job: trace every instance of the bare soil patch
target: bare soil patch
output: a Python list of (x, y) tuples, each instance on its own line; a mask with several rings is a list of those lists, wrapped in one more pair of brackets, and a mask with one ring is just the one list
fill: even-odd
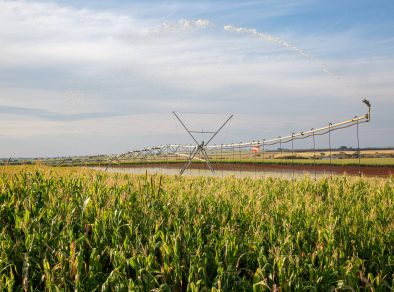
[[(245, 171), (254, 172), (275, 171), (280, 172), (281, 170), (288, 171), (300, 171), (314, 173), (314, 172), (325, 173), (330, 173), (339, 175), (343, 174), (352, 175), (360, 175), (371, 177), (387, 177), (394, 176), (394, 167), (384, 166), (362, 166), (330, 165), (304, 165), (296, 164), (292, 165), (286, 164), (265, 164), (243, 163), (213, 163), (214, 170), (239, 171)], [(176, 168), (181, 169), (185, 163), (150, 163), (148, 164), (133, 164), (111, 165), (111, 168), (144, 168), (148, 167), (167, 168), (175, 169)], [(192, 163), (190, 166), (191, 169), (207, 169), (207, 165), (203, 163)]]

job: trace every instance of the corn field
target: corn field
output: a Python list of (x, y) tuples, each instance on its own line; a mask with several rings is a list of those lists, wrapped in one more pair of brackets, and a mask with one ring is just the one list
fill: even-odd
[(92, 291), (218, 291), (363, 290), (387, 291), (394, 288), (394, 179), (372, 179), (343, 177), (323, 178), (316, 181), (310, 178), (291, 180), (276, 178), (257, 179), (245, 178), (184, 177), (176, 176), (111, 174), (80, 168), (20, 167), (5, 166), (0, 169), (0, 290), (46, 291), (69, 290)]

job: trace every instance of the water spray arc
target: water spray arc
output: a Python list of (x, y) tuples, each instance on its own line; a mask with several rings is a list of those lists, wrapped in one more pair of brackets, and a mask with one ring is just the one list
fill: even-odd
[(311, 62), (316, 64), (320, 69), (323, 72), (334, 78), (340, 82), (346, 87), (350, 89), (354, 92), (355, 96), (359, 97), (361, 96), (357, 89), (340, 76), (327, 68), (322, 61), (318, 60), (316, 57), (302, 49), (292, 44), (285, 40), (270, 34), (258, 31), (256, 29), (252, 28), (239, 27), (231, 25), (226, 25), (222, 28), (226, 31), (232, 33), (237, 33), (246, 35), (254, 37), (261, 40), (276, 44), (297, 53), (302, 56), (306, 58)]

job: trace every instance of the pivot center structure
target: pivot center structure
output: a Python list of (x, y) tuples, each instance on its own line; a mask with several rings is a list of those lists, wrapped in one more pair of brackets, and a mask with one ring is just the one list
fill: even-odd
[[(183, 167), (180, 172), (180, 175), (182, 175), (186, 169), (190, 166), (193, 160), (194, 159), (195, 159), (197, 154), (201, 152), (202, 159), (198, 159), (205, 162), (212, 173), (214, 173), (214, 170), (212, 165), (209, 159), (209, 157), (206, 151), (208, 145), (230, 120), (233, 116), (232, 114), (220, 127), (219, 127), (217, 131), (196, 131), (188, 129), (187, 127), (180, 118), (174, 111), (173, 113), (178, 120), (196, 144), (196, 145), (191, 152), (187, 160), (187, 161)], [(207, 142), (202, 141), (200, 142), (196, 141), (198, 140), (194, 137), (193, 133), (209, 134), (213, 134)]]

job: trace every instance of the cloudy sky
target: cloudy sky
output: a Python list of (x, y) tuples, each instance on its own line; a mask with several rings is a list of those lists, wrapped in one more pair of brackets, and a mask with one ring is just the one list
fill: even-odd
[[(159, 144), (191, 142), (172, 114), (175, 110), (192, 129), (213, 130), (230, 114), (234, 114), (232, 121), (214, 142), (219, 143), (267, 139), (348, 119), (368, 111), (361, 100), (367, 96), (373, 107), (371, 123), (360, 127), (361, 146), (394, 146), (394, 2), (390, 0), (319, 1), (315, 0), (217, 1), (77, 1), (0, 1), (0, 157), (48, 156), (126, 152), (131, 149)], [(356, 146), (355, 128), (333, 134), (333, 146)], [(310, 141), (299, 142), (298, 147), (308, 147)], [(322, 138), (318, 146), (326, 147), (327, 142)]]

